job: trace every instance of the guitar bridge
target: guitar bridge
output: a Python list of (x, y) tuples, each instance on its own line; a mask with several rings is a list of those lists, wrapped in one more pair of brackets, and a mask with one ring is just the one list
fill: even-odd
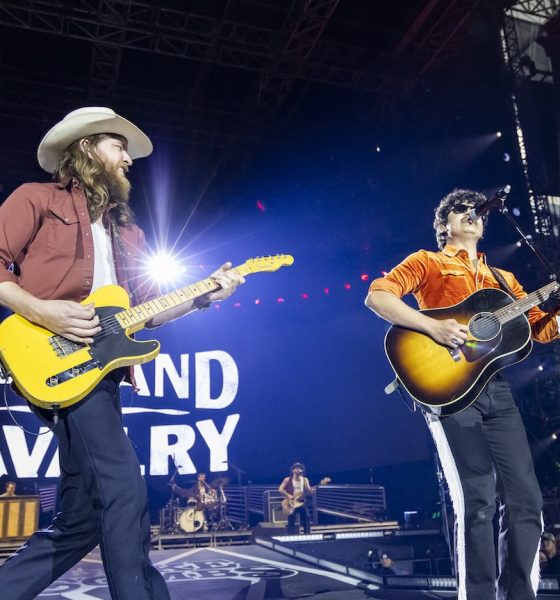
[(459, 362), (461, 359), (461, 351), (457, 348), (452, 348), (454, 349), (449, 348), (448, 350), (454, 362)]
[(45, 382), (48, 387), (55, 387), (58, 385), (92, 370), (96, 368), (100, 368), (100, 362), (96, 360), (90, 360), (54, 375), (48, 377)]
[(54, 351), (58, 357), (65, 357), (78, 351), (88, 346), (85, 344), (74, 342), (62, 336), (58, 335), (52, 335), (48, 340), (51, 347)]

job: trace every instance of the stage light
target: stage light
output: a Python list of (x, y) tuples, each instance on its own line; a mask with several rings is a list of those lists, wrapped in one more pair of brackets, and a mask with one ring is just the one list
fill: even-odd
[(505, 162), (510, 162), (511, 158), (510, 154), (506, 152), (505, 151), (502, 155), (502, 160)]
[(266, 207), (263, 202), (260, 199), (256, 201), (256, 205), (258, 209), (262, 212), (264, 212), (266, 211)]
[(301, 298), (305, 300), (309, 299), (309, 294), (306, 293), (302, 293), (301, 296)]
[(554, 441), (556, 441), (558, 439), (558, 435), (557, 432), (555, 432), (551, 435), (551, 439)]
[(285, 299), (281, 297), (278, 297), (276, 301), (278, 302), (276, 303), (284, 303), (285, 301)]
[(538, 364), (537, 370), (541, 372), (544, 371), (544, 367), (541, 363), (539, 366)]
[(387, 271), (384, 270), (380, 271), (380, 272), (382, 276), (386, 276), (388, 273)]
[(496, 134), (496, 136), (498, 139), (502, 137), (502, 133), (501, 131), (497, 131)]
[(381, 152), (381, 148), (378, 144), (375, 149), (377, 153), (380, 153)]
[(182, 276), (186, 271), (186, 267), (182, 265), (180, 260), (168, 253), (164, 252), (158, 252), (150, 257), (147, 261), (146, 268), (151, 278), (161, 284), (166, 284), (174, 282)]
[(258, 297), (257, 300), (256, 298), (254, 302), (256, 305), (260, 305), (261, 301)]
[(360, 277), (360, 279), (363, 281), (368, 281), (369, 279), (369, 275), (364, 273), (364, 275), (363, 273)]
[(239, 302), (235, 302), (233, 305), (234, 308), (239, 308), (241, 307), (241, 303)]
[(519, 240), (516, 243), (516, 245), (519, 249), (522, 245), (522, 242), (523, 241)]
[(325, 287), (323, 291), (324, 291), (324, 294), (328, 294), (330, 293), (330, 289), (327, 287)]
[(521, 215), (521, 211), (518, 207), (514, 207), (511, 212), (515, 217), (519, 217)]
[(344, 287), (346, 290), (350, 290), (351, 289), (351, 285), (350, 283), (346, 283), (345, 282)]

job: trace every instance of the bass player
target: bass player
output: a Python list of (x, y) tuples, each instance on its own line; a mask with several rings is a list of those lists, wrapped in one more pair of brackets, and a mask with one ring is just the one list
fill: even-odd
[[(482, 600), (499, 599), (534, 600), (539, 578), (538, 548), (541, 531), (542, 499), (523, 424), (508, 384), (500, 372), (493, 376), (473, 403), (462, 411), (444, 417), (424, 413), (436, 445), (451, 494), (455, 514), (456, 554), (459, 600)], [(488, 201), (484, 195), (470, 190), (456, 189), (442, 199), (435, 211), (434, 227), (440, 252), (421, 250), (410, 255), (384, 277), (372, 281), (365, 305), (385, 319), (401, 327), (420, 332), (456, 353), (468, 339), (467, 326), (451, 318), (438, 320), (413, 309), (400, 299), (411, 292), (421, 309), (442, 308), (457, 304), (481, 288), (501, 288), (517, 298), (525, 296), (523, 289), (512, 273), (490, 269), (483, 253), (477, 251), (487, 217), (480, 218), (474, 210)], [(540, 342), (549, 342), (559, 338), (559, 327), (556, 312), (548, 313), (534, 307), (527, 314), (533, 339)], [(496, 569), (493, 519), (498, 498), (500, 509), (500, 532), (498, 544), (498, 569)]]

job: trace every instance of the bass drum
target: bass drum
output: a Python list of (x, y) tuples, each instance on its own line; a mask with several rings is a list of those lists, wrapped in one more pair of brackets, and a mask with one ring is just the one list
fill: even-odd
[(189, 508), (182, 511), (178, 520), (180, 529), (186, 533), (192, 533), (198, 531), (203, 528), (205, 521), (204, 512), (201, 510), (197, 510), (193, 508)]

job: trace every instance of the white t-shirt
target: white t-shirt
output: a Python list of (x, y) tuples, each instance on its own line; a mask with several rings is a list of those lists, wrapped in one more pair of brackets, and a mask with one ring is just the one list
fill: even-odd
[(100, 218), (95, 222), (91, 224), (94, 247), (94, 273), (91, 292), (103, 286), (113, 284), (117, 284), (117, 280), (111, 241), (111, 239)]

